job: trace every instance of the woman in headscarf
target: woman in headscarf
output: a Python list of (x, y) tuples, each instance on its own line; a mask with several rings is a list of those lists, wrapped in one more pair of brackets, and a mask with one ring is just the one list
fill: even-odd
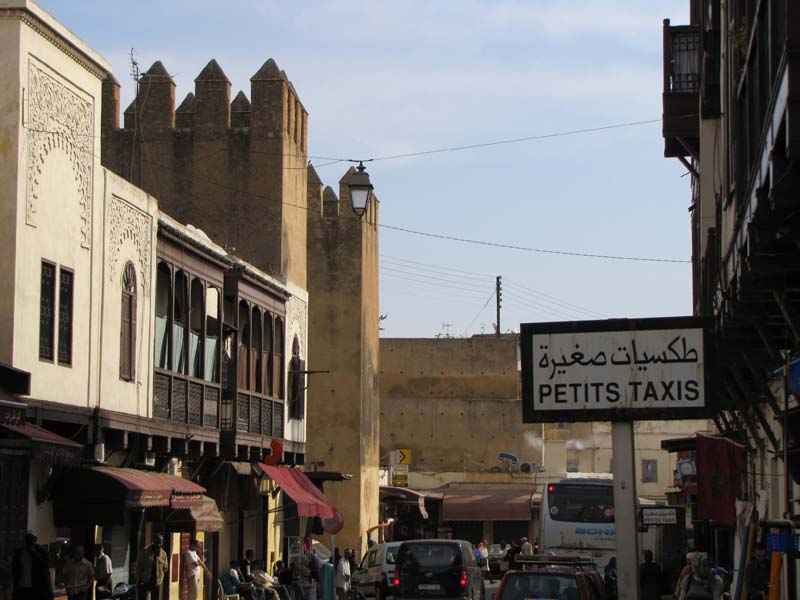
[(710, 559), (706, 553), (699, 551), (696, 555), (692, 564), (692, 572), (682, 581), (679, 600), (720, 600), (722, 593), (723, 583), (720, 577), (711, 572), (712, 565)]

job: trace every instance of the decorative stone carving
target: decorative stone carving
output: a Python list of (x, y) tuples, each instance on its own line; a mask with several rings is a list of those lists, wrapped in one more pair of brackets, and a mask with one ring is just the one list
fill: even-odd
[(129, 257), (121, 255), (120, 251), (123, 245), (127, 242), (135, 246), (137, 255), (135, 259), (143, 294), (148, 297), (150, 293), (152, 220), (151, 216), (139, 210), (127, 202), (113, 195), (108, 208), (107, 222), (108, 238), (108, 269), (110, 281), (118, 283), (119, 264), (124, 264)]
[(26, 218), (28, 225), (36, 226), (38, 211), (43, 208), (39, 194), (39, 189), (43, 166), (49, 154), (56, 149), (61, 150), (69, 162), (73, 172), (79, 199), (78, 209), (81, 221), (81, 246), (89, 249), (91, 245), (92, 219), (92, 194), (94, 151), (94, 115), (93, 102), (80, 96), (74, 91), (53, 77), (32, 60), (29, 66), (25, 124), (28, 148)]
[(299, 357), (307, 358), (307, 341), (306, 337), (307, 321), (307, 303), (295, 296), (291, 296), (287, 302), (286, 309), (286, 319), (287, 323), (286, 336), (286, 340), (287, 348), (291, 349), (291, 345), (296, 334), (300, 345)]

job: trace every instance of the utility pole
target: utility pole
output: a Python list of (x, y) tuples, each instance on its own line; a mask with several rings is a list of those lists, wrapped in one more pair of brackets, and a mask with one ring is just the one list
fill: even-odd
[(135, 91), (134, 108), (134, 124), (133, 145), (131, 155), (131, 168), (129, 181), (133, 182), (134, 166), (136, 166), (137, 172), (136, 184), (141, 187), (141, 170), (140, 166), (141, 152), (140, 145), (137, 138), (139, 135), (139, 91), (140, 71), (134, 48), (130, 48), (129, 56), (131, 71), (131, 76), (134, 82)]
[(496, 335), (499, 337), (501, 334), (501, 315), (500, 315), (502, 295), (502, 276), (498, 275), (496, 279)]

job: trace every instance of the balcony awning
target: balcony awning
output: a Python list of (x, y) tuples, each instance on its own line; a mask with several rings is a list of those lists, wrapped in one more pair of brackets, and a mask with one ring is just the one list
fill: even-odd
[(426, 494), (405, 488), (390, 486), (380, 486), (380, 500), (390, 502), (394, 504), (406, 504), (415, 505), (418, 509), (423, 519), (428, 519), (429, 515), (425, 506), (425, 502)]
[(462, 489), (448, 489), (444, 495), (442, 520), (447, 521), (530, 521), (532, 514), (532, 489), (509, 488), (501, 489)]
[(220, 512), (214, 499), (204, 495), (201, 500), (201, 504), (197, 507), (173, 511), (167, 516), (166, 521), (173, 530), (190, 531), (217, 532), (222, 530), (224, 526), (224, 520)]
[(337, 519), (336, 509), (325, 496), (300, 469), (271, 466), (258, 463), (259, 468), (283, 490), (297, 505), (298, 517), (319, 517), (323, 519)]
[(0, 429), (8, 438), (24, 440), (30, 445), (31, 457), (35, 460), (48, 466), (79, 466), (81, 457), (82, 445), (28, 422), (23, 421), (16, 423), (7, 423), (1, 426)]
[(54, 496), (56, 502), (63, 500), (72, 503), (107, 501), (122, 502), (127, 509), (141, 510), (152, 507), (168, 507), (180, 509), (200, 508), (205, 488), (179, 476), (127, 468), (105, 467), (93, 467), (76, 470), (63, 476), (56, 485)]

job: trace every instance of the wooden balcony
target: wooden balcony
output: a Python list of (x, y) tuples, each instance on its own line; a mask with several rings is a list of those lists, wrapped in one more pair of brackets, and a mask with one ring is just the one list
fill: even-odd
[(221, 393), (221, 387), (219, 383), (214, 383), (162, 369), (155, 369), (154, 377), (153, 416), (156, 419), (202, 427), (218, 429), (220, 423), (219, 412)]
[(662, 125), (662, 132), (665, 142), (664, 156), (672, 158), (699, 158), (699, 114), (700, 106), (701, 38), (699, 26), (670, 26), (670, 19), (664, 19), (663, 40), (663, 86), (662, 102), (663, 106)]

